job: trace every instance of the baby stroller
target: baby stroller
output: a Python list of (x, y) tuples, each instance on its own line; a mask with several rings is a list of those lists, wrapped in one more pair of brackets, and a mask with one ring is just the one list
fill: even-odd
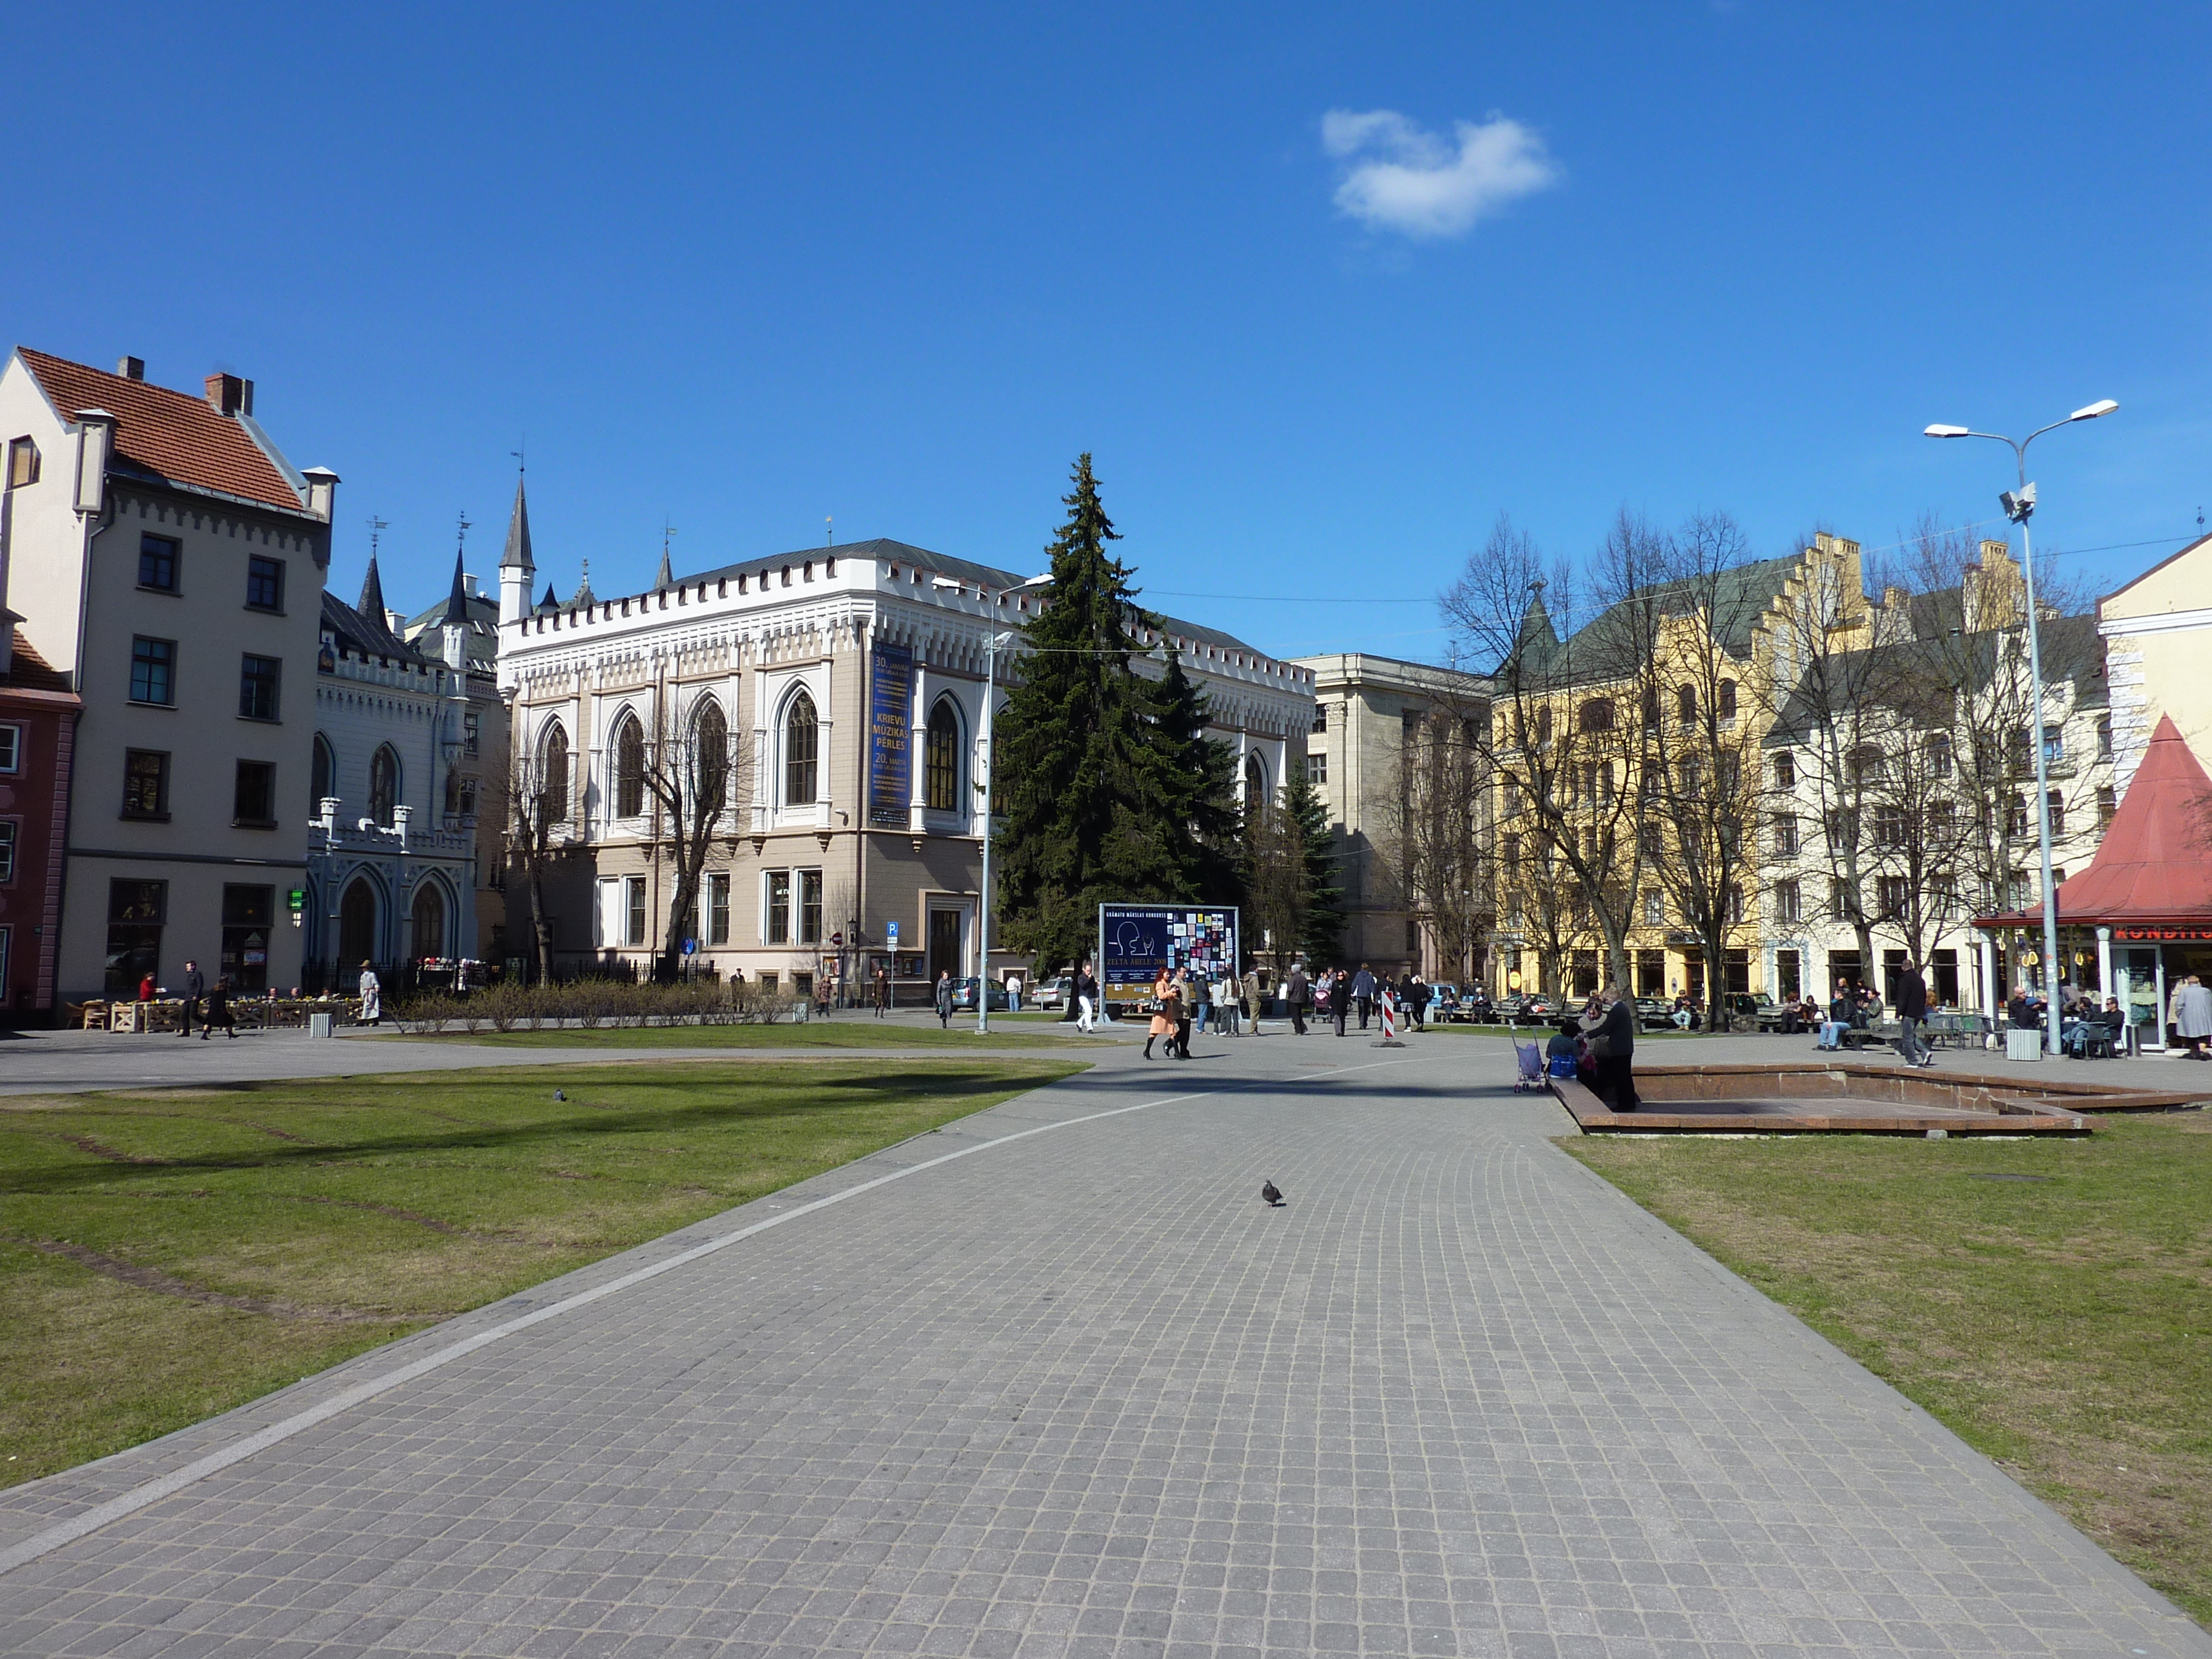
[(1515, 1092), (1546, 1090), (1542, 1050), (1535, 1042), (1525, 1043), (1516, 1042), (1514, 1046), (1519, 1067), (1512, 1087)]

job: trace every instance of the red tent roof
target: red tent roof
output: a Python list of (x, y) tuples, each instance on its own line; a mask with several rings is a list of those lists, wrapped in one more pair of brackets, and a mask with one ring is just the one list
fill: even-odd
[[(2109, 925), (2125, 927), (2212, 927), (2212, 782), (2169, 716), (2161, 720), (2090, 866), (2059, 884), (2057, 919), (2065, 925)], [(2030, 916), (1984, 919), (1984, 926), (2032, 921)]]

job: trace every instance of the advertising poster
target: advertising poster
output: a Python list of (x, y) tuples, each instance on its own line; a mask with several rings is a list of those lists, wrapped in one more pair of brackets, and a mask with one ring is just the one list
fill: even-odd
[(900, 829), (908, 826), (910, 799), (913, 653), (908, 647), (879, 642), (873, 647), (870, 706), (869, 821), (872, 826)]
[(1148, 998), (1159, 969), (1226, 970), (1239, 960), (1239, 911), (1234, 907), (1107, 904), (1100, 906), (1098, 973), (1103, 997), (1109, 1003), (1141, 1002)]

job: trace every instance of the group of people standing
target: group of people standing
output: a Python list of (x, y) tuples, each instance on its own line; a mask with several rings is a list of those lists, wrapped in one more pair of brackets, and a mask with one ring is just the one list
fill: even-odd
[[(1432, 990), (1414, 969), (1397, 976), (1375, 975), (1364, 962), (1356, 971), (1341, 968), (1325, 969), (1313, 985), (1310, 1003), (1317, 1016), (1332, 1021), (1336, 1036), (1346, 1036), (1349, 1021), (1356, 1015), (1358, 1030), (1365, 1030), (1386, 998), (1407, 1030), (1423, 1029)], [(1300, 1034), (1304, 1033), (1300, 1000), (1292, 997), (1293, 1019)], [(1294, 969), (1292, 981), (1303, 981), (1303, 974)]]
[(1606, 986), (1590, 997), (1579, 1015), (1565, 1014), (1546, 1048), (1546, 1068), (1555, 1077), (1580, 1079), (1615, 1113), (1635, 1112), (1640, 1102), (1633, 1084), (1632, 1059), (1638, 1021), (1633, 1004), (1617, 984)]

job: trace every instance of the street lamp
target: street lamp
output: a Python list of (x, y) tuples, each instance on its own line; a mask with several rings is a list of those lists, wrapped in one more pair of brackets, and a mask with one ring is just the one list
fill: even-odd
[(2035, 714), (2033, 738), (2036, 783), (2035, 805), (2039, 841), (2043, 929), (2042, 975), (2046, 1003), (2045, 1050), (2055, 1054), (2060, 1048), (2060, 1011), (2053, 975), (2058, 963), (2057, 910), (2050, 825), (2047, 757), (2045, 738), (2045, 688), (2040, 663), (2039, 625), (2029, 521), (2037, 504), (2035, 488), (2025, 477), (2025, 453), (2035, 438), (2066, 424), (2098, 418), (2116, 411), (2119, 404), (2109, 398), (2095, 402), (2017, 441), (1958, 426), (1936, 424), (1924, 428), (1924, 435), (1942, 439), (1966, 437), (1989, 439), (2008, 444), (2015, 452), (2017, 489), (2001, 493), (1999, 500), (2006, 516), (2021, 528), (2027, 598), (2028, 646)]
[[(1000, 647), (1009, 644), (1015, 635), (1012, 630), (992, 633), (987, 641), (987, 683), (980, 744), (982, 778), (978, 788), (982, 799), (981, 872), (978, 915), (979, 929), (977, 1034), (988, 1035), (989, 935), (991, 910), (991, 862), (994, 706), (995, 699), (995, 658)], [(1018, 594), (1051, 582), (1052, 576), (1048, 573), (1026, 580), (1005, 591)]]

